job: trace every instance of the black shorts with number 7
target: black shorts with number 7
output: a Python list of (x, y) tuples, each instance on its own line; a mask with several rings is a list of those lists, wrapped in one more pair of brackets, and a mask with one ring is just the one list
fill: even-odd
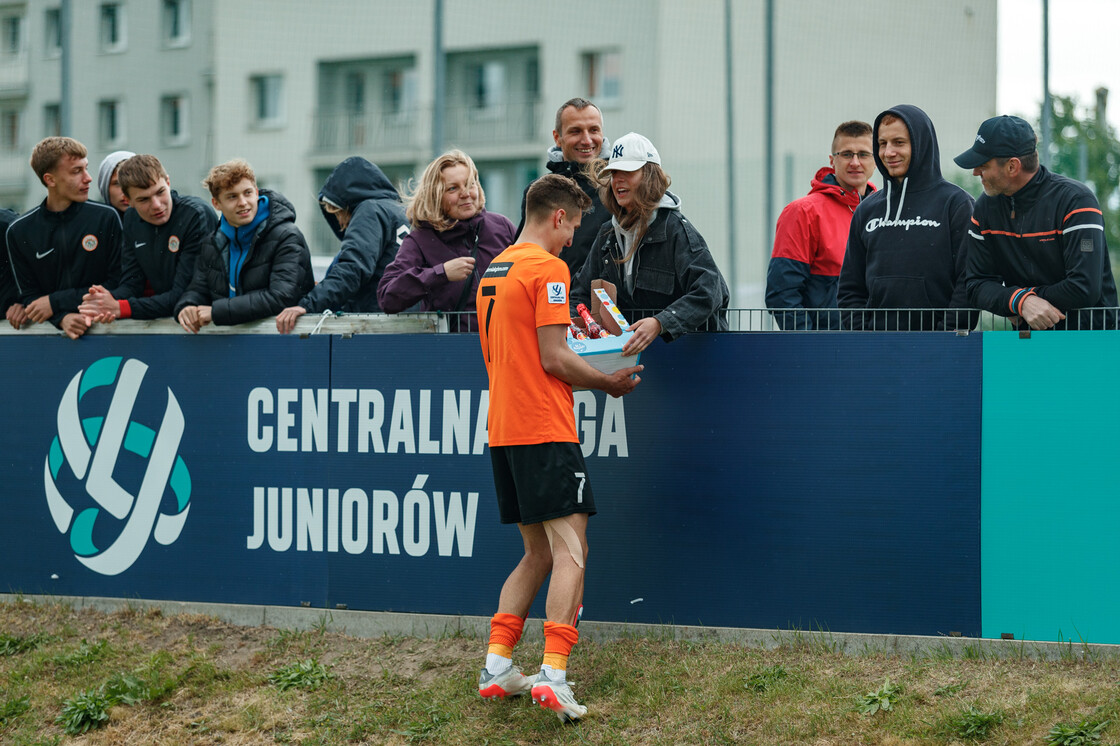
[(591, 486), (587, 477), (587, 470), (579, 443), (553, 443), (491, 447), (490, 451), (501, 523), (533, 524), (577, 513), (596, 514), (596, 510)]

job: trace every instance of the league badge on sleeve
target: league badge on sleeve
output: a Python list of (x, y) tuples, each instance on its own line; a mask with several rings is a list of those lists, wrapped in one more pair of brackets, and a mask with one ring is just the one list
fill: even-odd
[(552, 282), (547, 284), (547, 302), (550, 304), (567, 304), (566, 288), (566, 284), (562, 282)]

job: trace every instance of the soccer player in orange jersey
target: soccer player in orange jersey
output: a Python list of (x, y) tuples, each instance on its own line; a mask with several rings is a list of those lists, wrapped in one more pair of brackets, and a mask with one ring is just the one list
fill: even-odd
[[(519, 242), (497, 256), (482, 277), (477, 294), (481, 346), (490, 382), (488, 422), (490, 448), (501, 523), (517, 523), (524, 543), (525, 555), (504, 583), (492, 622), (488, 656), (477, 687), (484, 698), (515, 696), (531, 690), (533, 701), (556, 712), (562, 721), (580, 719), (587, 711), (575, 699), (566, 680), (567, 657), (579, 637), (575, 625), (583, 591), (587, 546), (586, 531), (588, 517), (596, 512), (574, 420), (572, 386), (598, 389), (618, 398), (635, 389), (643, 366), (633, 366), (609, 375), (594, 369), (567, 346), (569, 269), (558, 256), (571, 241), (591, 200), (572, 179), (551, 173), (534, 182), (526, 193), (526, 224)], [(517, 643), (534, 597), (551, 572), (546, 608), (544, 659), (539, 674), (526, 678), (512, 663), (512, 649)]]

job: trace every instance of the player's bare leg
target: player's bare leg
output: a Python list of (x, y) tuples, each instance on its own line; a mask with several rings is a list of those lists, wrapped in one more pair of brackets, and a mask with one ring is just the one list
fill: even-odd
[(545, 530), (551, 543), (553, 566), (546, 603), (545, 644), (544, 659), (537, 680), (532, 689), (532, 697), (541, 707), (553, 710), (562, 721), (577, 720), (586, 714), (586, 708), (576, 701), (566, 680), (566, 664), (572, 648), (579, 638), (575, 623), (582, 596), (588, 547), (586, 538), (587, 514), (576, 514), (545, 522)]
[(519, 525), (524, 545), (524, 555), (504, 584), (499, 598), (498, 611), (491, 621), (491, 632), (486, 664), (479, 677), (479, 693), (486, 698), (502, 698), (521, 695), (532, 688), (532, 679), (523, 675), (518, 667), (512, 665), (512, 651), (521, 636), (524, 620), (535, 597), (553, 565), (553, 557), (546, 533), (541, 524)]

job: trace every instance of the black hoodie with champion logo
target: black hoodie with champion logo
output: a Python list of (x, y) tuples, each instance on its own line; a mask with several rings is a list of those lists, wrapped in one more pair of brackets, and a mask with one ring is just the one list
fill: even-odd
[[(917, 106), (899, 105), (879, 114), (874, 124), (875, 160), (885, 186), (862, 201), (853, 214), (838, 290), (838, 304), (841, 309), (964, 309), (968, 306), (963, 277), (966, 266), (967, 237), (974, 201), (966, 191), (942, 178), (936, 133), (930, 118)], [(857, 329), (936, 330), (972, 329), (979, 313), (900, 311), (844, 314), (844, 326)], [(879, 131), (884, 116), (893, 115), (906, 124), (911, 140), (911, 158), (906, 175), (900, 179), (891, 178), (878, 153)]]

